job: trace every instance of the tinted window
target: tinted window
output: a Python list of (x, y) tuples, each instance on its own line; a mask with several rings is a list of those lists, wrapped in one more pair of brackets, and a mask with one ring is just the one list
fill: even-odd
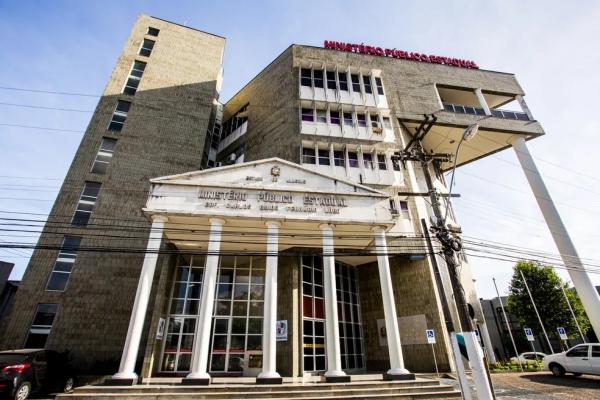
[(579, 346), (566, 353), (567, 358), (568, 357), (587, 357), (588, 355), (588, 346)]
[(0, 354), (0, 365), (8, 365), (17, 364), (21, 363), (27, 359), (27, 356), (22, 354)]
[(592, 357), (596, 358), (600, 358), (600, 346), (592, 346)]

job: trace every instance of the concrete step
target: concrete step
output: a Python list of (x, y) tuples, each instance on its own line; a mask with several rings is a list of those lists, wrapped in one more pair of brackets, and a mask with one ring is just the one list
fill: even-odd
[(91, 386), (78, 388), (71, 394), (58, 394), (57, 399), (67, 400), (100, 399), (108, 400), (121, 399), (137, 400), (200, 399), (210, 400), (239, 399), (276, 399), (281, 400), (302, 398), (303, 400), (322, 399), (362, 399), (373, 398), (392, 399), (396, 398), (405, 399), (455, 398), (460, 397), (460, 392), (456, 391), (453, 386), (436, 384), (432, 385), (406, 385), (406, 382), (398, 383), (381, 382), (334, 384), (288, 385), (273, 386), (263, 385), (257, 388), (245, 385), (223, 387), (181, 386), (159, 387), (145, 386), (142, 391), (139, 386), (123, 388), (124, 387)]
[(235, 391), (239, 391), (247, 393), (258, 392), (285, 391), (291, 392), (300, 391), (309, 391), (322, 392), (338, 390), (343, 387), (351, 387), (367, 389), (372, 388), (378, 389), (382, 388), (427, 387), (437, 387), (440, 385), (439, 381), (430, 379), (417, 378), (416, 380), (406, 381), (354, 381), (350, 383), (309, 383), (305, 384), (295, 383), (286, 383), (279, 385), (234, 384), (213, 384), (209, 386), (189, 386), (176, 384), (121, 386), (87, 386), (76, 388), (77, 393), (97, 392), (99, 390), (109, 389), (111, 393), (146, 393), (150, 391), (154, 393), (173, 393), (188, 392), (191, 388), (196, 393), (219, 393)]

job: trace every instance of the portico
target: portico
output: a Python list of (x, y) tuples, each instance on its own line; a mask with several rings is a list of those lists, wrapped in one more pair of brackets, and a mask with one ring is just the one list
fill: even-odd
[[(364, 350), (356, 269), (368, 262), (377, 264), (389, 359), (386, 379), (415, 379), (405, 367), (385, 234), (394, 224), (387, 193), (321, 174), (290, 162), (274, 158), (208, 170), (154, 179), (144, 213), (154, 221), (119, 370), (112, 382), (129, 384), (136, 380), (134, 369), (142, 336), (142, 329), (150, 296), (149, 286), (157, 265), (157, 253), (162, 239), (175, 246), (180, 254), (172, 276), (171, 294), (168, 301), (158, 371), (185, 374), (182, 384), (210, 384), (211, 374), (235, 372), (256, 377), (257, 383), (282, 383), (277, 364), (278, 341), (289, 341), (294, 367), (304, 374), (323, 373), (328, 382), (350, 381), (350, 372), (364, 370)], [(278, 298), (278, 271), (292, 260), (298, 260), (298, 286), (290, 288), (291, 298)], [(292, 301), (295, 312), (288, 316), (278, 311), (278, 306)]]

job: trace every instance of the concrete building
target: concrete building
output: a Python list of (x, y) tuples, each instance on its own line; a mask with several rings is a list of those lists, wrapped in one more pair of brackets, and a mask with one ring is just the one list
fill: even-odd
[(0, 261), (0, 326), (2, 325), (4, 317), (7, 311), (11, 307), (13, 300), (14, 296), (17, 290), (19, 285), (19, 281), (9, 280), (10, 275), (15, 264), (6, 262)]
[[(94, 367), (121, 359), (115, 379), (127, 382), (158, 376), (182, 376), (190, 383), (206, 383), (213, 375), (256, 376), (264, 382), (278, 381), (280, 376), (324, 375), (331, 380), (346, 380), (351, 374), (375, 371), (410, 379), (412, 372), (435, 370), (425, 331), (433, 328), (439, 338), (434, 346), (441, 371), (453, 368), (446, 321), (460, 327), (447, 268), (435, 240), (430, 249), (427, 240), (433, 210), (420, 194), (428, 192), (428, 175), (435, 190), (447, 194), (443, 172), (451, 170), (455, 154), (458, 167), (544, 133), (523, 100), (524, 93), (513, 74), (478, 69), (474, 62), (327, 41), (325, 48), (291, 45), (223, 106), (217, 104), (224, 38), (142, 15), (136, 23), (67, 176), (24, 279), (4, 339), (3, 348), (36, 345), (71, 351), (81, 366)], [(485, 347), (492, 347), (466, 256), (460, 252), (461, 281)], [(451, 155), (428, 163), (400, 162), (393, 154), (416, 145), (428, 152)], [(464, 129), (478, 123), (478, 136), (461, 146)], [(460, 226), (452, 209), (448, 209), (450, 227)], [(522, 111), (502, 110), (510, 102)]]
[(150, 178), (198, 169), (207, 162), (204, 148), (215, 113), (221, 78), (224, 38), (158, 19), (141, 15), (136, 21), (110, 76), (65, 179), (15, 298), (15, 306), (5, 322), (0, 337), (2, 348), (43, 347), (69, 351), (78, 367), (87, 370), (116, 368), (126, 335), (128, 322), (144, 255), (122, 249), (144, 249), (150, 224), (141, 211), (147, 197)]

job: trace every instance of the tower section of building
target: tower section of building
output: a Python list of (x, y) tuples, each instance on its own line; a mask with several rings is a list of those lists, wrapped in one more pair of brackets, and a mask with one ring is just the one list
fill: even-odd
[(5, 321), (2, 337), (2, 348), (43, 347), (69, 351), (76, 365), (84, 370), (104, 366), (112, 371), (122, 351), (150, 225), (140, 212), (147, 199), (150, 178), (198, 169), (207, 162), (205, 152), (220, 90), (224, 38), (156, 18), (140, 15), (133, 26), (87, 128), (60, 190), (26, 271), (11, 312)]

